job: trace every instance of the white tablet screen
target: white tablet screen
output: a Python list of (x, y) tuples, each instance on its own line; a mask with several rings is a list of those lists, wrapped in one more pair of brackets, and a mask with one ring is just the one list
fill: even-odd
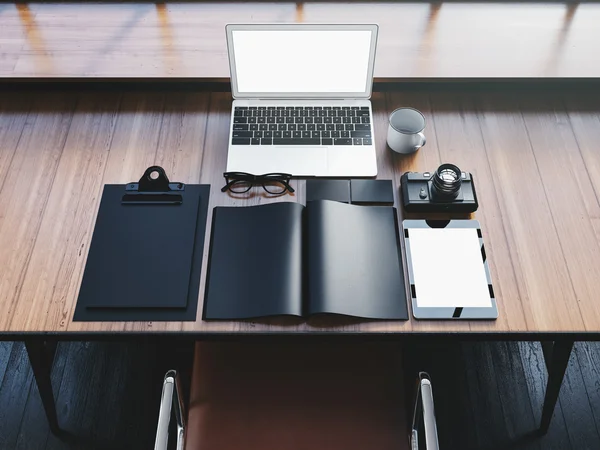
[(473, 228), (462, 229), (458, 228), (410, 228), (409, 233), (409, 242), (417, 303), (417, 307), (492, 307), (477, 229)]

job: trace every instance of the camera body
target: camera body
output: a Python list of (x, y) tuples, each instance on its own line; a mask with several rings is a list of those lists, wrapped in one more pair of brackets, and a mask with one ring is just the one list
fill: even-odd
[[(470, 173), (461, 171), (455, 166), (448, 164), (444, 164), (435, 172), (431, 173), (405, 172), (401, 178), (401, 190), (404, 209), (408, 212), (433, 213), (445, 212), (456, 213), (470, 213), (478, 210), (478, 204), (473, 177)], [(451, 180), (452, 187), (447, 191), (440, 187), (444, 177), (443, 172), (450, 171), (456, 174), (456, 179)]]

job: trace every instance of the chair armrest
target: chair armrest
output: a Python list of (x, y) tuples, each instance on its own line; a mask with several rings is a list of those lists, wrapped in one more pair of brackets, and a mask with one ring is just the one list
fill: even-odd
[(167, 450), (169, 439), (169, 429), (171, 418), (171, 413), (173, 409), (177, 425), (177, 450), (183, 450), (184, 442), (185, 421), (184, 416), (184, 408), (181, 396), (181, 388), (178, 376), (176, 370), (169, 370), (164, 377), (162, 393), (159, 414), (155, 444), (155, 450)]

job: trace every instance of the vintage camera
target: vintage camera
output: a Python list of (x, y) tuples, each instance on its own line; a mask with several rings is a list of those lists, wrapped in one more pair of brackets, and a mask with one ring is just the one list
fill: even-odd
[(402, 198), (405, 211), (426, 213), (445, 212), (468, 213), (476, 211), (478, 206), (473, 177), (470, 173), (463, 172), (456, 166), (452, 164), (442, 164), (433, 174), (429, 173), (405, 172), (401, 178), (401, 186)]

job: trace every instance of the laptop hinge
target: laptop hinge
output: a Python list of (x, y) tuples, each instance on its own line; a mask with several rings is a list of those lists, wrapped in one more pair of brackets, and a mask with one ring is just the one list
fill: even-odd
[(367, 100), (371, 100), (368, 98), (253, 98), (239, 99), (236, 100), (261, 101), (269, 102), (278, 101), (304, 101), (309, 102), (330, 101), (352, 101)]

